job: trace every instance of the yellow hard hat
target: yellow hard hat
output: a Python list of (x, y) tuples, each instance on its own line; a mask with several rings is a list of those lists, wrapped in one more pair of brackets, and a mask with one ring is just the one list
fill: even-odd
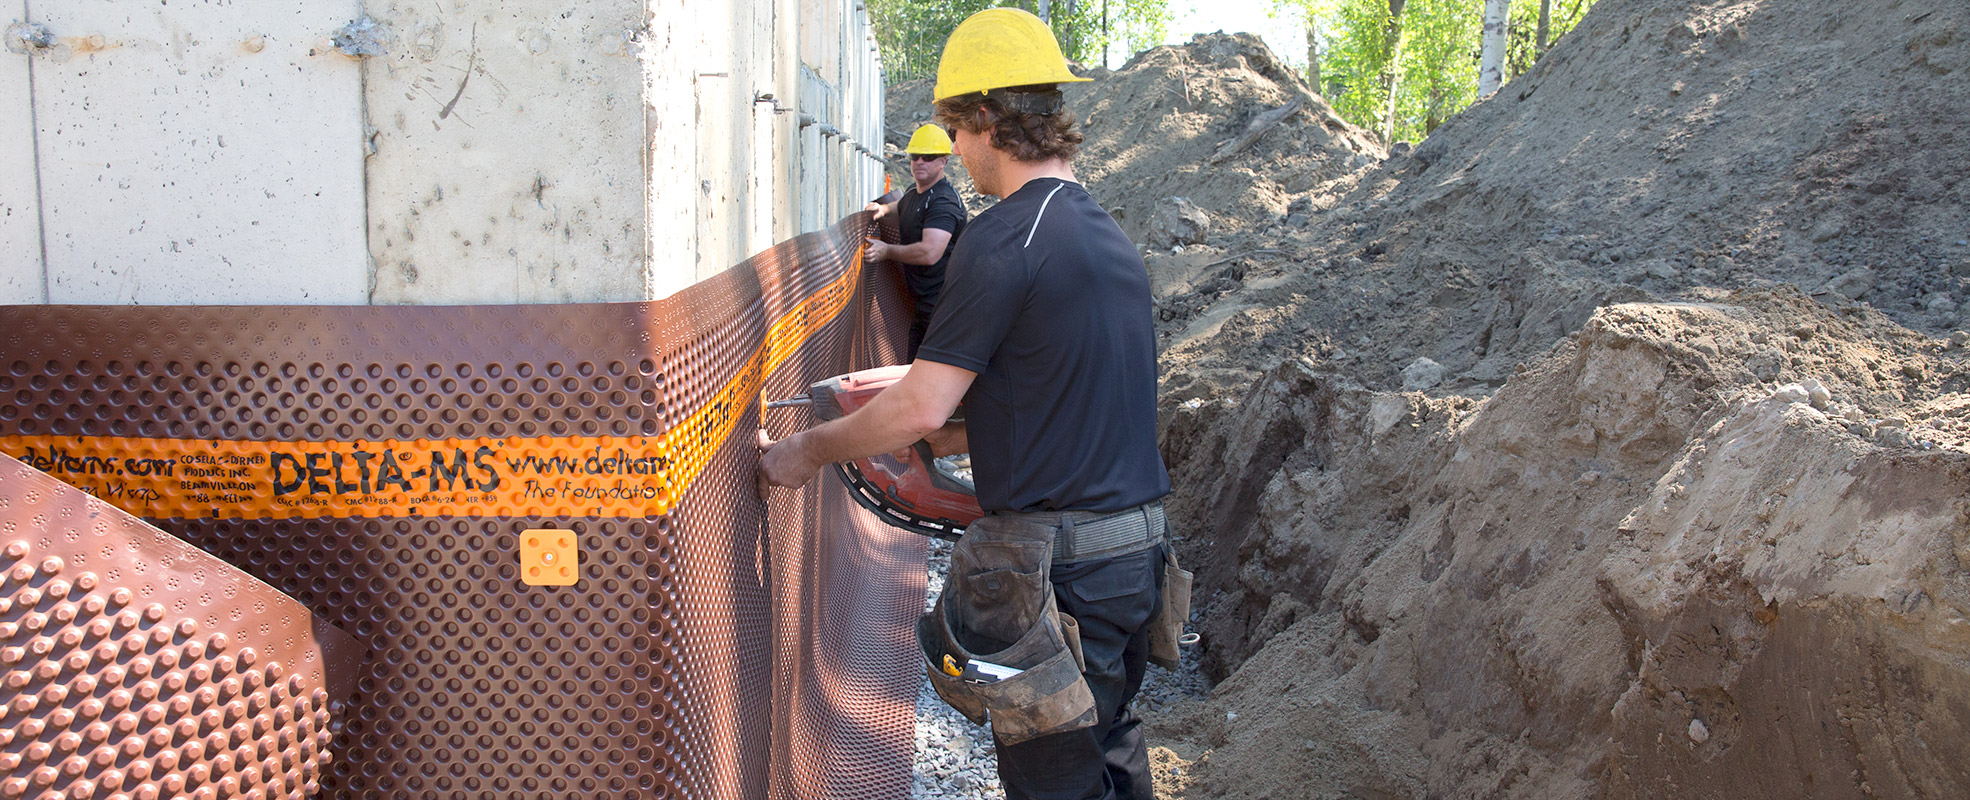
[(953, 147), (949, 136), (940, 126), (927, 124), (916, 129), (905, 150), (909, 154), (942, 155), (951, 155)]
[(1031, 13), (1020, 9), (1000, 7), (981, 11), (964, 20), (948, 38), (939, 63), (933, 99), (937, 101), (960, 95), (1009, 87), (1089, 81), (1071, 74), (1055, 38), (1046, 23)]

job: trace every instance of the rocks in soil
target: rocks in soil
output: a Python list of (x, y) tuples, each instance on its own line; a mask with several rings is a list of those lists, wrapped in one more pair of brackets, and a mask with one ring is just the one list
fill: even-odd
[(1807, 392), (1807, 400), (1811, 406), (1822, 411), (1829, 410), (1832, 398), (1830, 390), (1819, 380), (1808, 378), (1801, 381), (1799, 385)]
[(1203, 242), (1211, 224), (1211, 217), (1207, 212), (1185, 197), (1164, 197), (1156, 203), (1148, 227), (1146, 239), (1150, 246), (1159, 250)]
[(1419, 357), (1401, 370), (1402, 384), (1403, 391), (1422, 391), (1434, 388), (1442, 383), (1444, 375), (1444, 369), (1442, 365), (1426, 357)]
[(1780, 387), (1772, 393), (1771, 398), (1776, 402), (1787, 404), (1799, 403), (1804, 404), (1810, 404), (1812, 395), (1803, 385), (1795, 383), (1785, 385)]
[(1828, 281), (1823, 288), (1826, 291), (1853, 300), (1861, 299), (1874, 288), (1877, 278), (1877, 273), (1871, 269), (1863, 267), (1842, 274)]

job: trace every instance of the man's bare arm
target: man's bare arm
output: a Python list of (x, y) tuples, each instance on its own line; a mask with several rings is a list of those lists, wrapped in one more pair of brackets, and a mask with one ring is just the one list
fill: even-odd
[(977, 373), (936, 362), (918, 360), (905, 377), (884, 390), (859, 411), (774, 443), (761, 431), (758, 442), (763, 452), (759, 472), (761, 496), (771, 485), (796, 488), (805, 484), (826, 464), (899, 450), (931, 434), (939, 433), (964, 396)]
[(931, 265), (941, 259), (952, 237), (950, 232), (933, 228), (924, 228), (920, 243), (909, 245), (892, 245), (869, 239), (867, 256), (871, 259), (883, 259), (915, 265)]

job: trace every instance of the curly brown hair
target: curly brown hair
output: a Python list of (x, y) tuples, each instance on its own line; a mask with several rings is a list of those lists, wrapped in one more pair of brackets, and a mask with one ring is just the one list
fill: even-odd
[[(976, 133), (991, 127), (991, 145), (1007, 152), (1014, 161), (1031, 163), (1055, 159), (1072, 160), (1084, 136), (1075, 129), (1075, 118), (1068, 112), (1046, 115), (1011, 110), (997, 100), (980, 93), (970, 93), (936, 102), (936, 118), (939, 124)], [(1043, 87), (1018, 87), (1014, 89), (1052, 89), (1051, 85)]]

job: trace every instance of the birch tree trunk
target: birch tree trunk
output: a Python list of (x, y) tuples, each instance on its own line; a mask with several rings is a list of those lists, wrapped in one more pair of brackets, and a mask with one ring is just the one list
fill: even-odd
[(1552, 4), (1553, 0), (1541, 0), (1540, 11), (1537, 28), (1535, 52), (1542, 55), (1550, 47), (1550, 32)]
[(1397, 94), (1400, 82), (1400, 65), (1402, 34), (1402, 14), (1407, 0), (1388, 0), (1389, 14), (1385, 31), (1385, 50), (1389, 56), (1383, 77), (1386, 102), (1381, 133), (1384, 142), (1392, 144)]
[(1320, 57), (1318, 39), (1318, 22), (1309, 13), (1306, 32), (1308, 67), (1307, 79), (1314, 92), (1324, 97), (1324, 91), (1322, 87)]
[(1478, 97), (1483, 98), (1495, 93), (1503, 82), (1509, 0), (1486, 0), (1483, 25), (1480, 66), (1478, 78)]

